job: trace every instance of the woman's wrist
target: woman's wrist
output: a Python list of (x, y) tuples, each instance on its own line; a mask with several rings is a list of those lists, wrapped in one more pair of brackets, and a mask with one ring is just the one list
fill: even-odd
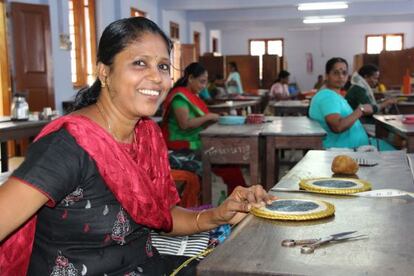
[(212, 229), (226, 223), (226, 221), (222, 219), (219, 215), (217, 211), (217, 207), (212, 209), (205, 209), (198, 212), (195, 217), (195, 225), (198, 232), (200, 232)]
[(359, 105), (358, 108), (357, 107), (359, 113), (357, 114), (359, 114), (359, 118), (363, 116), (365, 111), (365, 107), (364, 109), (363, 105)]

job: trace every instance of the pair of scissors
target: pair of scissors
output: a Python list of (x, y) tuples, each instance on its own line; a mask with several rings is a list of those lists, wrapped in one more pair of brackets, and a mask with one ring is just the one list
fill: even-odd
[(288, 239), (282, 241), (281, 245), (285, 247), (293, 247), (297, 245), (301, 245), (301, 253), (305, 254), (309, 254), (313, 253), (315, 249), (323, 245), (332, 241), (342, 241), (359, 238), (360, 238), (366, 235), (352, 236), (348, 236), (355, 233), (358, 231), (347, 231), (349, 232), (344, 232), (333, 234), (323, 238), (298, 240)]

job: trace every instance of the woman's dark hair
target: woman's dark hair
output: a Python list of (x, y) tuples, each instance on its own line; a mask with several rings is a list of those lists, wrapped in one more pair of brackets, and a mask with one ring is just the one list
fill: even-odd
[(377, 72), (379, 72), (379, 71), (378, 67), (372, 64), (368, 64), (361, 67), (358, 72), (359, 75), (365, 78), (365, 77), (369, 77), (373, 75)]
[(348, 64), (346, 60), (340, 57), (335, 57), (330, 59), (329, 59), (326, 64), (325, 71), (326, 74), (330, 74), (329, 73), (333, 68), (336, 63), (345, 63), (348, 68)]
[(199, 77), (200, 76), (207, 71), (200, 63), (194, 62), (193, 62), (186, 67), (184, 71), (184, 76), (177, 80), (174, 85), (173, 88), (179, 87), (183, 87), (187, 86), (189, 77), (191, 76), (195, 78)]
[[(97, 57), (97, 63), (101, 62), (106, 65), (111, 66), (113, 63), (115, 56), (126, 48), (130, 44), (136, 41), (146, 33), (158, 34), (162, 37), (167, 47), (168, 53), (170, 54), (172, 47), (172, 43), (162, 30), (152, 21), (144, 17), (131, 17), (112, 22), (111, 24), (107, 26), (103, 32), (99, 42)], [(101, 88), (101, 83), (98, 77), (90, 87), (83, 88), (76, 94), (73, 110), (77, 110), (95, 103), (100, 94)]]
[(278, 77), (275, 82), (280, 82), (281, 80), (290, 76), (290, 73), (288, 71), (284, 70), (283, 70), (279, 72)]
[(234, 62), (229, 62), (229, 65), (233, 67), (234, 68), (236, 72), (238, 72), (238, 68), (236, 63)]

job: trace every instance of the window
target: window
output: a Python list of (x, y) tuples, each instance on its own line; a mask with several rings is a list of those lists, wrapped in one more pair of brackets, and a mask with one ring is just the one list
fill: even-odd
[(179, 24), (174, 22), (170, 22), (170, 36), (171, 40), (179, 40)]
[(94, 82), (95, 78), (94, 69), (95, 71), (96, 55), (96, 43), (95, 20), (95, 4), (94, 0), (69, 0), (69, 24), (70, 38), (72, 42), (71, 57), (72, 78), (72, 82), (75, 87), (81, 87)]
[(371, 54), (377, 54), (384, 50), (387, 51), (391, 51), (402, 50), (404, 47), (404, 34), (382, 34), (378, 35), (367, 35), (366, 38), (366, 53)]
[(130, 13), (131, 17), (146, 17), (146, 12), (133, 8), (130, 9), (131, 15)]
[(259, 75), (260, 79), (262, 79), (263, 73), (262, 74), (263, 55), (267, 54), (268, 55), (277, 55), (280, 57), (284, 56), (283, 55), (283, 39), (279, 38), (275, 39), (250, 39), (249, 42), (249, 51), (250, 55), (259, 56)]

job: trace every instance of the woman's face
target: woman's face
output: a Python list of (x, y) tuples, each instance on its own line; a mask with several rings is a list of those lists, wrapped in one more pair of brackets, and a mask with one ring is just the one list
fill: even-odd
[(165, 97), (167, 92), (171, 86), (170, 67), (170, 58), (165, 41), (160, 35), (151, 33), (145, 33), (137, 40), (132, 42), (122, 51), (115, 56), (114, 61), (111, 67), (105, 66), (107, 75), (105, 78), (107, 90), (102, 90), (103, 93), (108, 92), (112, 102), (119, 111), (127, 117), (133, 119), (144, 116), (152, 116), (157, 110), (162, 101)]
[(207, 71), (206, 71), (196, 78), (190, 76), (188, 80), (188, 86), (193, 93), (198, 93), (207, 86), (208, 80), (208, 75)]
[(371, 88), (375, 88), (378, 84), (379, 80), (379, 71), (376, 71), (378, 72), (374, 72), (371, 76), (365, 78), (365, 79), (370, 86)]
[(326, 83), (327, 87), (334, 89), (341, 89), (345, 84), (347, 80), (348, 74), (348, 69), (346, 64), (342, 62), (336, 62), (328, 74), (326, 74)]

